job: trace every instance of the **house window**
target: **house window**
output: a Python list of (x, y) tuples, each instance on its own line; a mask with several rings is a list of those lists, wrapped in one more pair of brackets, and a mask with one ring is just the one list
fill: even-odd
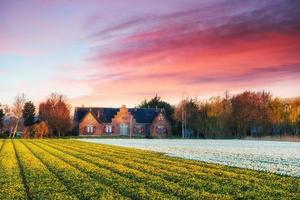
[(87, 133), (91, 133), (89, 134), (94, 133), (94, 127), (92, 126), (87, 126)]
[(166, 127), (162, 125), (158, 125), (160, 126), (157, 126), (157, 132), (158, 134), (162, 134), (166, 133)]
[(128, 125), (126, 124), (120, 124), (120, 135), (128, 135)]
[(112, 133), (112, 125), (106, 125), (105, 131), (107, 132), (105, 133)]
[(145, 128), (142, 126), (135, 126), (133, 129), (133, 133), (136, 134), (143, 134), (145, 132)]
[(163, 121), (164, 119), (162, 115), (159, 115), (158, 119), (159, 121)]

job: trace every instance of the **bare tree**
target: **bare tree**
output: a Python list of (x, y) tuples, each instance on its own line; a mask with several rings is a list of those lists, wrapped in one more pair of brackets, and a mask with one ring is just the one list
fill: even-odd
[(24, 105), (26, 101), (26, 98), (24, 94), (20, 94), (15, 97), (15, 100), (13, 104), (12, 111), (13, 114), (16, 119), (15, 125), (12, 133), (10, 133), (10, 137), (14, 138), (18, 129), (18, 126), (22, 118), (23, 110)]

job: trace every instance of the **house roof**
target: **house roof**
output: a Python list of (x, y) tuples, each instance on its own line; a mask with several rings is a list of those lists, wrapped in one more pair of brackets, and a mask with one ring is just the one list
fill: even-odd
[[(92, 113), (99, 122), (104, 123), (111, 123), (113, 118), (117, 113), (120, 109), (118, 108), (112, 108), (94, 107), (90, 108), (84, 107), (77, 107), (75, 110), (74, 119), (76, 122), (80, 122), (85, 117), (87, 113), (91, 111)], [(135, 119), (137, 123), (152, 123), (155, 118), (161, 111), (160, 109), (152, 108), (129, 108), (128, 111), (132, 114)]]

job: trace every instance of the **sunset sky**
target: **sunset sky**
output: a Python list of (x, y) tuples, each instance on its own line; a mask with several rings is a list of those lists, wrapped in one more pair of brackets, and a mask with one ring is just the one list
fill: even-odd
[(183, 95), (201, 98), (206, 98), (213, 95), (222, 95), (226, 90), (233, 94), (246, 90), (266, 90), (277, 96), (284, 97), (300, 96), (300, 1), (278, 0), (225, 1), (215, 0), (97, 0), (0, 0), (0, 102), (11, 104), (17, 93), (25, 93), (27, 97), (37, 103), (53, 92), (65, 94), (74, 106), (112, 106), (117, 107), (123, 104), (134, 106), (144, 99), (153, 97), (156, 93), (165, 100), (175, 104), (179, 102)]

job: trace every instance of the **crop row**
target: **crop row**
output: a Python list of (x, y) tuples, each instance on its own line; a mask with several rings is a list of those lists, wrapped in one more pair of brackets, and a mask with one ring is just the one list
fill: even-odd
[[(210, 193), (206, 186), (207, 185), (213, 186), (206, 182), (201, 181), (200, 187), (196, 188), (192, 188), (191, 184), (193, 180), (183, 176), (181, 178), (180, 184), (176, 183), (171, 180), (167, 180), (165, 176), (161, 176), (161, 169), (154, 170), (152, 174), (145, 170), (150, 168), (146, 166), (135, 166), (131, 161), (129, 157), (128, 160), (130, 161), (116, 162), (115, 158), (110, 158), (114, 160), (103, 159), (98, 156), (92, 156), (86, 153), (83, 153), (79, 151), (74, 151), (69, 148), (62, 148), (55, 144), (55, 148), (60, 150), (66, 154), (70, 154), (88, 162), (92, 163), (102, 168), (105, 168), (112, 171), (117, 174), (132, 179), (137, 182), (143, 183), (144, 181), (150, 187), (152, 187), (157, 190), (163, 191), (164, 193), (173, 194), (181, 198), (198, 198), (208, 196), (206, 197), (222, 198), (226, 198), (226, 195), (215, 192), (214, 194)], [(127, 166), (126, 163), (131, 162), (131, 166)], [(177, 173), (173, 173), (174, 177)]]
[[(162, 163), (170, 165), (174, 165), (182, 167), (188, 170), (194, 171), (198, 169), (215, 169), (218, 173), (222, 171), (222, 173), (230, 173), (230, 175), (235, 174), (241, 176), (249, 175), (254, 177), (259, 178), (265, 179), (265, 174), (263, 174), (254, 170), (243, 169), (224, 166), (222, 165), (208, 163), (200, 162), (196, 162), (192, 160), (166, 156), (161, 153), (154, 152), (137, 149), (125, 147), (117, 147), (113, 145), (102, 145), (77, 141), (72, 141), (56, 140), (56, 142), (67, 144), (73, 144), (70, 146), (80, 146), (89, 148), (93, 148), (101, 150), (101, 149), (110, 152), (115, 152), (121, 155), (126, 154), (133, 155), (136, 157), (144, 158), (152, 160), (154, 159)], [(270, 173), (268, 176), (278, 178), (275, 174)]]
[[(160, 192), (163, 188), (168, 186), (160, 187), (161, 183), (158, 181), (165, 181), (163, 180), (153, 180), (150, 176), (144, 176), (136, 171), (129, 170), (120, 165), (118, 166), (114, 166), (116, 170), (111, 170), (105, 165), (111, 165), (108, 163), (101, 163), (101, 167), (96, 163), (92, 163), (72, 155), (68, 154), (65, 152), (58, 150), (58, 148), (54, 148), (41, 143), (33, 143), (42, 149), (61, 159), (82, 171), (90, 175), (113, 188), (117, 191), (130, 198), (137, 199), (155, 199), (159, 198), (162, 199), (167, 198), (176, 199), (176, 197), (172, 197), (171, 194), (164, 191)], [(127, 176), (121, 176), (125, 174), (123, 173), (127, 173)], [(176, 192), (173, 188), (172, 192), (175, 193)], [(150, 182), (154, 181), (156, 182)]]
[(105, 185), (98, 181), (93, 179), (88, 175), (60, 159), (50, 154), (42, 149), (31, 143), (22, 141), (29, 150), (46, 165), (49, 170), (58, 177), (63, 184), (70, 189), (72, 193), (76, 194), (79, 199), (122, 199), (122, 196), (115, 192)]
[[(4, 140), (2, 139), (0, 139), (0, 151), (1, 153), (2, 146), (4, 142)], [(1, 157), (0, 156), (0, 158), (1, 158)]]
[[(173, 193), (182, 198), (195, 197), (202, 197), (206, 195), (211, 197), (226, 198), (223, 191), (221, 187), (214, 182), (201, 179), (196, 179), (192, 176), (187, 176), (181, 175), (175, 171), (171, 170), (172, 167), (168, 166), (168, 170), (154, 167), (146, 164), (142, 164), (136, 161), (131, 157), (135, 157), (134, 156), (122, 159), (100, 152), (100, 153), (82, 149), (71, 150), (75, 148), (55, 144), (47, 143), (47, 145), (54, 147), (58, 149), (67, 154), (75, 156), (84, 160), (95, 164), (103, 168), (106, 168), (110, 170), (123, 176), (129, 177), (137, 181), (143, 181), (143, 178), (147, 177), (150, 186), (153, 185), (157, 189), (164, 190), (162, 191)], [(120, 166), (122, 166), (122, 171), (119, 170)], [(203, 175), (207, 176), (206, 174)]]
[[(118, 148), (112, 149), (107, 149), (106, 146), (98, 145), (97, 148), (93, 147), (85, 146), (87, 144), (83, 143), (79, 144), (75, 143), (71, 146), (63, 143), (59, 143), (60, 145), (77, 150), (81, 151), (88, 154), (96, 154), (101, 156), (105, 156), (109, 158), (113, 157), (118, 158), (125, 160), (129, 159), (138, 163), (149, 165), (157, 168), (171, 170), (175, 171), (177, 174), (192, 175), (197, 175), (198, 172), (201, 177), (205, 174), (211, 173), (213, 176), (213, 173), (220, 173), (220, 170), (214, 168), (206, 167), (191, 168), (190, 166), (184, 166), (180, 165), (178, 161), (176, 162), (168, 163), (166, 157), (162, 158), (153, 157), (149, 154), (151, 156), (144, 155), (140, 156), (138, 152), (132, 153), (123, 153), (118, 151)], [(230, 178), (242, 179), (249, 178), (249, 176), (225, 171), (218, 175), (219, 178), (221, 174), (223, 178), (228, 178), (230, 175)], [(252, 177), (251, 181), (260, 181), (256, 178)], [(53, 144), (53, 142), (48, 142), (48, 144)], [(168, 167), (172, 165), (171, 169)], [(56, 141), (55, 144), (59, 144)]]
[[(113, 163), (121, 165), (152, 175), (157, 175), (166, 180), (172, 181), (177, 183), (184, 188), (191, 187), (196, 188), (195, 194), (202, 190), (202, 196), (204, 191), (216, 194), (227, 194), (236, 198), (246, 194), (248, 198), (258, 198), (260, 194), (262, 197), (266, 195), (276, 198), (276, 196), (285, 194), (292, 198), (294, 195), (294, 191), (299, 192), (299, 188), (297, 191), (297, 181), (295, 185), (287, 182), (286, 186), (284, 182), (275, 181), (276, 185), (276, 192), (274, 192), (274, 188), (269, 187), (266, 183), (270, 183), (271, 180), (262, 181), (258, 182), (255, 177), (247, 176), (239, 180), (229, 176), (223, 177), (220, 171), (220, 175), (216, 175), (216, 171), (214, 168), (211, 174), (210, 169), (201, 168), (201, 170), (205, 169), (205, 173), (196, 171), (192, 172), (189, 172), (182, 168), (174, 166), (159, 164), (154, 161), (150, 163), (143, 163), (142, 159), (136, 159), (136, 154), (128, 155), (128, 157), (124, 156), (124, 154), (119, 156), (116, 154), (107, 155), (110, 151), (97, 151), (104, 146), (99, 145), (98, 149), (87, 147), (83, 144), (84, 148), (76, 148), (74, 144), (72, 146), (68, 145), (58, 144), (56, 142), (55, 147), (63, 146), (59, 150), (78, 156), (80, 151), (81, 153), (80, 157), (89, 162), (99, 163), (103, 167), (111, 166)], [(290, 190), (291, 193), (287, 193), (286, 190)], [(54, 145), (48, 142), (47, 145)], [(240, 191), (245, 191), (241, 195)], [(272, 181), (271, 184), (275, 184)]]
[[(106, 155), (112, 157), (121, 158), (133, 160), (147, 164), (157, 168), (163, 168), (165, 167), (169, 170), (174, 170), (177, 173), (189, 174), (197, 177), (199, 174), (200, 178), (206, 178), (202, 175), (210, 175), (215, 176), (216, 180), (218, 178), (235, 179), (240, 180), (244, 182), (253, 183), (270, 187), (273, 188), (273, 187), (280, 188), (281, 184), (286, 184), (287, 188), (292, 188), (292, 189), (297, 187), (297, 182), (294, 182), (294, 179), (290, 179), (289, 177), (284, 177), (269, 173), (255, 172), (257, 171), (222, 166), (214, 164), (210, 164), (198, 162), (182, 159), (176, 159), (164, 156), (160, 154), (141, 150), (134, 150), (130, 153), (129, 148), (118, 147), (106, 145), (99, 145), (93, 144), (91, 145), (83, 142), (79, 142), (67, 141), (63, 143), (59, 140), (54, 143), (66, 146), (66, 145), (72, 148), (78, 148), (86, 150), (85, 152), (90, 153), (98, 153), (105, 156)], [(212, 165), (216, 165), (216, 167), (211, 167)], [(188, 165), (183, 163), (188, 162)], [(270, 181), (270, 179), (274, 180), (276, 181)], [(71, 142), (72, 145), (68, 144)], [(170, 169), (169, 166), (173, 167)]]
[(92, 144), (71, 140), (52, 139), (48, 140), (0, 140), (0, 199), (122, 199), (300, 199), (300, 182), (298, 178), (289, 177), (254, 171), (188, 160), (174, 158), (153, 152), (107, 145)]
[[(241, 186), (246, 184), (248, 180), (240, 180), (233, 177), (227, 178), (229, 177), (216, 176), (212, 176), (213, 174), (196, 171), (192, 173), (185, 169), (172, 165), (172, 167), (169, 165), (163, 164), (158, 161), (147, 161), (146, 158), (137, 158), (133, 155), (120, 155), (109, 152), (105, 153), (91, 150), (92, 149), (84, 149), (74, 148), (72, 145), (71, 149), (82, 153), (82, 156), (87, 155), (92, 156), (90, 160), (93, 161), (95, 157), (114, 163), (123, 165), (130, 168), (138, 170), (142, 172), (157, 176), (159, 176), (164, 179), (177, 183), (184, 187), (193, 187), (199, 191), (204, 189), (211, 192), (216, 193), (220, 193), (224, 194), (224, 188), (220, 187), (226, 181), (230, 180), (231, 186), (235, 186), (229, 188), (228, 187), (229, 191), (225, 191), (231, 194), (238, 190)], [(49, 146), (54, 144), (48, 143)], [(55, 146), (58, 148), (58, 145)], [(67, 149), (70, 151), (70, 148)]]
[(22, 181), (22, 177), (20, 173), (20, 170), (17, 158), (15, 152), (13, 144), (11, 140), (7, 140), (3, 141), (2, 139), (2, 145), (0, 155), (0, 199), (14, 200), (21, 199), (25, 199), (27, 198), (26, 191), (24, 185)]
[(32, 199), (77, 199), (76, 196), (71, 193), (59, 180), (55, 175), (51, 173), (48, 169), (39, 159), (34, 156), (26, 146), (17, 140), (18, 141), (14, 141), (15, 148), (19, 159), (21, 168), (23, 169), (24, 175), (29, 191), (28, 190), (29, 198)]

